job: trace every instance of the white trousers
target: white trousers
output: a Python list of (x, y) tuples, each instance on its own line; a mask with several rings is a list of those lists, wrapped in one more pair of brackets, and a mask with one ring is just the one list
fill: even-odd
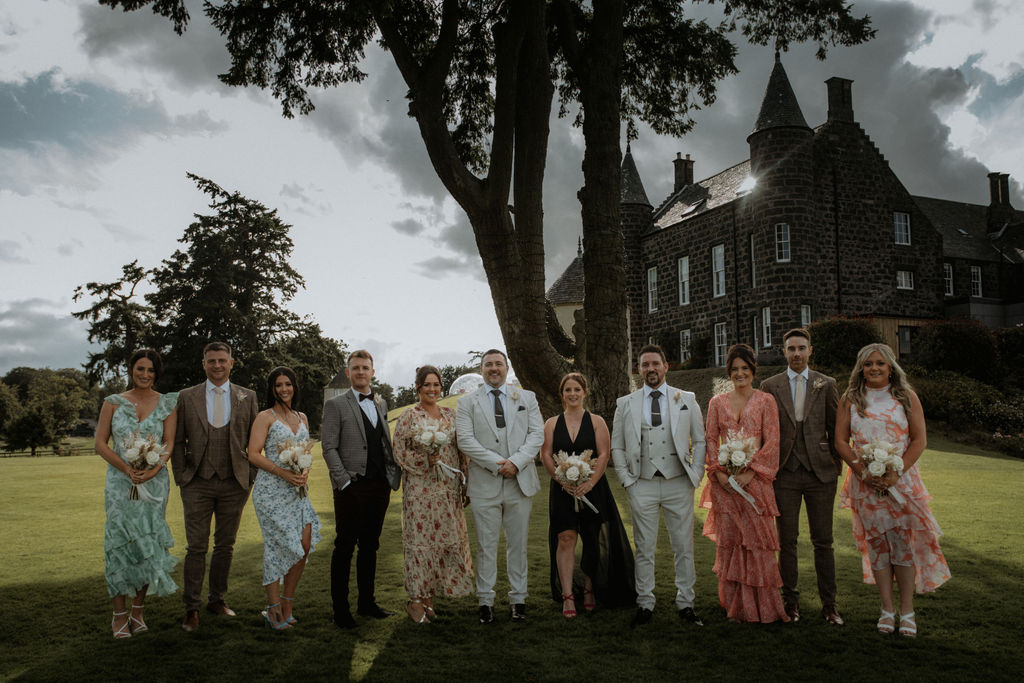
[(501, 492), (495, 496), (485, 499), (474, 497), (470, 500), (478, 544), (476, 563), (476, 583), (478, 604), (493, 606), (495, 598), (494, 586), (497, 578), (497, 552), (500, 534), (503, 527), (506, 539), (506, 563), (510, 589), (508, 596), (510, 604), (525, 603), (527, 596), (527, 539), (533, 499), (523, 495), (515, 478), (503, 478)]
[(677, 610), (693, 606), (695, 578), (693, 540), (693, 506), (694, 488), (686, 475), (668, 479), (656, 477), (650, 479), (639, 479), (627, 489), (631, 508), (636, 550), (635, 565), (635, 580), (638, 607), (654, 610), (655, 554), (659, 529), (659, 509), (663, 512), (674, 557)]

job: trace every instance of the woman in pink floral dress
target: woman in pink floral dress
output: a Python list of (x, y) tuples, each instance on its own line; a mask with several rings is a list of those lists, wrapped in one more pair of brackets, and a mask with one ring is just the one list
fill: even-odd
[[(841, 494), (841, 506), (853, 509), (853, 531), (862, 559), (864, 582), (877, 584), (881, 600), (881, 615), (877, 623), (877, 630), (885, 635), (895, 632), (897, 615), (894, 605), (893, 577), (900, 591), (899, 634), (913, 638), (917, 632), (913, 603), (914, 591), (931, 592), (951, 577), (938, 541), (941, 531), (928, 505), (930, 496), (921, 479), (917, 463), (926, 445), (926, 427), (920, 400), (909, 384), (890, 347), (883, 344), (870, 344), (860, 350), (847, 390), (840, 401), (837, 412), (836, 448), (850, 467)], [(875, 441), (893, 445), (902, 456), (903, 474), (891, 469), (874, 476), (859, 454), (860, 447)]]
[[(709, 403), (706, 430), (707, 455), (706, 464), (708, 479), (699, 505), (709, 510), (702, 533), (718, 545), (713, 571), (719, 576), (719, 600), (731, 621), (769, 623), (777, 621), (789, 622), (779, 591), (782, 584), (776, 556), (779, 544), (775, 523), (778, 512), (772, 483), (778, 470), (779, 454), (779, 423), (776, 403), (772, 395), (753, 389), (752, 383), (757, 367), (753, 349), (744, 343), (729, 348), (726, 367), (734, 386), (733, 391), (716, 395)], [(732, 476), (736, 483), (753, 501), (748, 500), (731, 485), (728, 468), (719, 463), (720, 442), (741, 435), (753, 438), (756, 448), (750, 464)]]
[(407, 613), (416, 623), (427, 623), (436, 617), (432, 599), (437, 594), (456, 598), (473, 593), (473, 574), (468, 533), (463, 509), (466, 502), (466, 458), (456, 448), (455, 411), (451, 408), (439, 406), (437, 402), (442, 396), (441, 374), (434, 366), (424, 366), (417, 370), (414, 386), (420, 401), (400, 415), (394, 430), (393, 442), (395, 459), (403, 471), (403, 519), (404, 585), (410, 599), (407, 605)]

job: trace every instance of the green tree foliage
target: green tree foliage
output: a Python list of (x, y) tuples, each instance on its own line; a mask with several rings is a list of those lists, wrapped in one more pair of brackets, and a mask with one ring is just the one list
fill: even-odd
[(1007, 385), (1019, 390), (1024, 390), (1024, 325), (1018, 325), (1011, 328), (1002, 328), (995, 330), (1000, 361), (1000, 378)]
[(991, 383), (998, 377), (999, 367), (996, 338), (991, 330), (976, 320), (963, 318), (936, 321), (920, 326), (913, 341), (913, 354), (916, 362), (929, 370), (948, 370), (966, 375), (981, 381)]
[(152, 310), (137, 299), (137, 289), (147, 281), (149, 274), (136, 260), (123, 266), (121, 278), (109, 283), (90, 282), (76, 287), (73, 297), (75, 303), (84, 298), (94, 299), (94, 303), (86, 309), (71, 313), (77, 319), (89, 322), (88, 341), (104, 345), (100, 352), (90, 352), (85, 367), (91, 380), (100, 383), (118, 376), (128, 376), (127, 363), (132, 353), (142, 346), (141, 340), (147, 336), (153, 324)]
[[(344, 343), (325, 337), (319, 325), (288, 310), (287, 304), (305, 283), (289, 262), (293, 247), (288, 225), (272, 209), (196, 175), (187, 174), (210, 199), (210, 214), (197, 214), (178, 242), (184, 245), (153, 269), (144, 269), (135, 262), (124, 267), (121, 285), (88, 285), (75, 291), (77, 296), (92, 295), (105, 297), (77, 315), (89, 322), (90, 338), (113, 347), (95, 356), (94, 375), (122, 368), (133, 350), (143, 347), (157, 348), (163, 358), (163, 374), (157, 387), (163, 391), (176, 390), (203, 381), (202, 349), (209, 341), (226, 341), (232, 348), (235, 361), (231, 381), (255, 390), (263, 401), (268, 373), (274, 366), (287, 365), (295, 370), (300, 383), (301, 405), (316, 429), (321, 415), (322, 389), (343, 365)], [(126, 290), (127, 277), (142, 276), (150, 290), (143, 295), (144, 303), (138, 301), (139, 280)], [(139, 320), (148, 321), (144, 327), (133, 327)]]
[(29, 408), (23, 412), (11, 422), (7, 430), (6, 450), (10, 452), (29, 450), (32, 456), (36, 456), (38, 448), (52, 446), (58, 443), (60, 436), (55, 429), (53, 421), (43, 412), (38, 408)]
[(20, 415), (22, 408), (16, 392), (14, 389), (4, 382), (0, 381), (0, 436), (6, 435), (6, 430), (13, 420)]
[[(21, 367), (9, 372), (0, 386), (0, 410), (7, 412), (6, 425), (7, 450), (12, 451), (31, 449), (34, 456), (38, 447), (52, 445), (74, 428), (84, 416), (89, 416), (92, 404), (90, 387), (83, 372), (73, 369), (52, 370), (25, 368)], [(25, 397), (18, 401), (18, 395)]]
[(813, 351), (810, 361), (813, 366), (830, 369), (837, 373), (849, 372), (856, 360), (857, 354), (865, 345), (883, 341), (878, 329), (869, 319), (837, 316), (813, 323), (808, 327)]
[[(267, 88), (281, 101), (285, 117), (313, 110), (309, 92), (365, 79), (360, 66), (367, 44), (374, 39), (390, 52), (409, 89), (409, 114), (415, 119), (437, 175), (472, 224), (508, 353), (523, 384), (536, 391), (545, 413), (558, 411), (557, 383), (562, 374), (573, 367), (566, 355), (594, 381), (591, 401), (598, 413), (611, 414), (616, 398), (627, 390), (626, 276), (619, 216), (620, 124), (625, 117), (629, 134), (635, 136), (634, 118), (649, 122), (658, 132), (680, 134), (693, 126), (688, 111), (714, 100), (718, 79), (736, 71), (730, 31), (739, 30), (749, 42), (786, 47), (790, 41), (816, 41), (821, 56), (828, 44), (858, 44), (873, 35), (868, 18), (856, 18), (845, 1), (733, 0), (718, 5), (724, 18), (718, 25), (690, 16), (693, 3), (668, 0), (486, 0), (390, 1), (342, 0), (267, 3), (260, 0), (206, 1), (204, 11), (225, 39), (232, 64), (222, 80), (231, 85)], [(579, 193), (584, 242), (585, 306), (583, 353), (574, 354), (545, 297), (543, 230), (543, 180), (552, 107), (557, 89), (564, 113), (577, 105), (585, 143), (583, 166), (585, 184)], [(180, 34), (189, 21), (185, 0), (100, 0), (101, 4), (132, 10), (147, 6), (171, 20)]]

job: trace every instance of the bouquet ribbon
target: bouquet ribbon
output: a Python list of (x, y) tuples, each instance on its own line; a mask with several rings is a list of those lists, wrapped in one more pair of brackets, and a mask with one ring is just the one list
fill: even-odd
[(136, 495), (131, 499), (138, 499), (138, 500), (154, 504), (163, 504), (165, 501), (165, 497), (152, 493), (148, 484), (153, 481), (152, 479), (141, 484), (133, 484), (133, 491)]
[(890, 497), (897, 505), (901, 507), (906, 504), (906, 500), (900, 492), (894, 486), (887, 489), (879, 495)]
[(575, 507), (576, 511), (581, 511), (580, 503), (586, 504), (594, 513), (598, 513), (597, 508), (587, 499), (585, 495), (582, 495), (578, 497), (574, 497), (575, 503)]
[(760, 515), (761, 511), (751, 494), (744, 490), (731, 474), (728, 479), (730, 486), (746, 500), (753, 508), (756, 514)]
[(442, 473), (449, 478), (454, 478), (457, 474), (461, 479), (462, 485), (466, 486), (466, 479), (465, 475), (461, 470), (452, 467), (443, 462), (439, 461), (436, 464), (438, 468), (438, 471)]

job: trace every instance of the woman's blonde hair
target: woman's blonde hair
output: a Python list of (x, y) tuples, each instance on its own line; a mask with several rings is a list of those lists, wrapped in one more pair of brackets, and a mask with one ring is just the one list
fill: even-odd
[(908, 380), (905, 372), (899, 364), (893, 351), (888, 345), (881, 343), (873, 343), (863, 347), (858, 353), (844, 397), (856, 408), (859, 415), (863, 417), (866, 409), (866, 384), (863, 374), (863, 366), (868, 357), (876, 351), (882, 356), (884, 361), (890, 366), (889, 384), (892, 397), (903, 405), (905, 412), (909, 418), (911, 411), (910, 393), (914, 390)]

